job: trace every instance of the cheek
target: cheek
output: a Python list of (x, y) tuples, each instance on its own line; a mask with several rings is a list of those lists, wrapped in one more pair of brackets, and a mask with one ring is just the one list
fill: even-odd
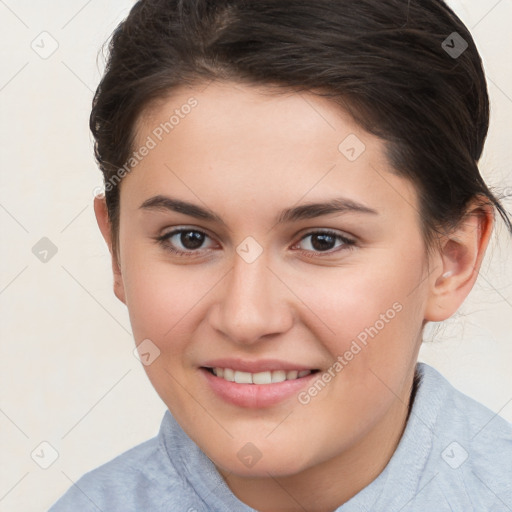
[[(417, 283), (420, 270), (417, 264), (409, 266), (403, 264), (403, 260), (383, 257), (365, 265), (343, 269), (333, 269), (332, 274), (325, 273), (314, 278), (315, 286), (304, 287), (302, 292), (298, 293), (328, 328), (325, 340), (330, 346), (330, 352), (337, 355), (349, 348), (350, 342), (364, 332), (376, 324), (379, 331), (389, 330), (390, 325), (401, 323), (405, 316), (402, 311), (411, 306), (411, 302), (416, 300), (411, 291)], [(311, 281), (309, 276), (302, 282)]]
[(188, 269), (184, 266), (172, 265), (167, 262), (151, 260), (149, 257), (132, 253), (128, 261), (127, 257), (123, 279), (131, 325), (136, 345), (148, 339), (158, 347), (159, 355), (151, 364), (143, 366), (147, 376), (164, 403), (179, 415), (181, 411), (187, 411), (190, 407), (190, 396), (183, 392), (183, 386), (189, 377), (190, 362), (187, 356), (191, 339), (198, 317), (201, 313), (201, 301), (205, 300), (219, 278), (217, 274), (212, 276), (210, 271), (199, 272)]
[(185, 266), (174, 265), (161, 261), (152, 261), (148, 258), (138, 257), (135, 253), (126, 264), (123, 279), (130, 318), (134, 336), (136, 341), (147, 338), (154, 340), (161, 350), (170, 350), (175, 351), (179, 349), (179, 341), (185, 338), (183, 334), (194, 310), (199, 304), (201, 300), (214, 286), (218, 278), (206, 270), (200, 274), (197, 270), (193, 271)]
[[(400, 256), (400, 251), (385, 254), (383, 250), (367, 264), (339, 271), (336, 278), (317, 280), (315, 286), (308, 291), (308, 303), (329, 328), (328, 334), (322, 337), (322, 343), (331, 355), (332, 365), (329, 372), (335, 377), (311, 407), (312, 415), (321, 414), (328, 403), (336, 403), (340, 411), (350, 410), (356, 412), (362, 424), (371, 420), (379, 410), (383, 410), (403, 393), (403, 384), (415, 363), (422, 321), (422, 304), (424, 291), (418, 286), (422, 274), (420, 244), (414, 256), (412, 248), (406, 257)], [(348, 421), (336, 415), (335, 422)], [(312, 394), (306, 400), (317, 393), (312, 389)]]

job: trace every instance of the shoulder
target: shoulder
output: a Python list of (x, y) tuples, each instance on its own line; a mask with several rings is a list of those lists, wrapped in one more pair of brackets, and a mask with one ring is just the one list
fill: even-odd
[(419, 364), (419, 371), (429, 396), (436, 396), (439, 401), (432, 427), (433, 434), (428, 466), (437, 468), (437, 475), (442, 478), (435, 478), (435, 486), (439, 487), (445, 496), (453, 496), (452, 499), (465, 500), (477, 510), (479, 506), (486, 510), (501, 510), (504, 503), (512, 504), (512, 425), (499, 415), (475, 400), (454, 388), (437, 370), (424, 364)]
[[(504, 455), (512, 452), (512, 424), (495, 412), (455, 388), (435, 369), (425, 364), (419, 363), (420, 374), (425, 381), (426, 390), (431, 395), (436, 394), (439, 398), (439, 407), (435, 414), (434, 433), (442, 433), (443, 437), (450, 436), (457, 438), (466, 443), (468, 448), (478, 451), (483, 449), (489, 456), (503, 454), (497, 459), (504, 459)], [(505, 461), (512, 464), (512, 458)]]
[[(84, 512), (103, 510), (111, 512), (127, 512), (143, 510), (172, 510), (172, 505), (178, 505), (186, 511), (187, 496), (191, 504), (194, 500), (194, 492), (179, 473), (168, 456), (160, 432), (158, 436), (140, 444), (99, 467), (87, 473), (71, 486), (65, 494), (50, 508), (49, 512), (73, 512), (77, 510)], [(180, 497), (178, 502), (173, 503), (173, 498)]]

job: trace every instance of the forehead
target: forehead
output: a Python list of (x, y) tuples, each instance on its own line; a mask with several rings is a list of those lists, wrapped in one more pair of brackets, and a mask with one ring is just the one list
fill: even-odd
[(245, 197), (250, 202), (264, 201), (267, 206), (279, 202), (296, 203), (301, 199), (316, 200), (337, 192), (385, 211), (394, 208), (414, 215), (417, 198), (411, 182), (394, 175), (387, 159), (383, 141), (365, 131), (333, 101), (312, 93), (285, 91), (277, 93), (275, 89), (237, 84), (213, 82), (207, 85), (180, 88), (151, 105), (139, 119), (136, 125), (135, 151), (145, 145), (152, 147), (127, 177), (128, 187), (140, 197), (158, 193), (163, 189), (180, 190), (190, 198), (200, 195), (202, 199)]

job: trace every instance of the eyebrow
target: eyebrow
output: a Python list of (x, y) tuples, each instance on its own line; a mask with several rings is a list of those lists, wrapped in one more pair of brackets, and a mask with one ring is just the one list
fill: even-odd
[[(360, 213), (365, 214), (378, 215), (377, 211), (362, 204), (346, 198), (341, 197), (332, 199), (326, 202), (318, 203), (309, 203), (294, 207), (285, 209), (280, 213), (276, 220), (276, 224), (280, 224), (290, 222), (296, 222), (301, 220), (310, 219), (334, 213)], [(222, 218), (210, 210), (189, 202), (166, 196), (158, 195), (145, 200), (139, 208), (144, 210), (153, 211), (172, 211), (190, 216), (199, 219), (215, 222), (226, 225)]]

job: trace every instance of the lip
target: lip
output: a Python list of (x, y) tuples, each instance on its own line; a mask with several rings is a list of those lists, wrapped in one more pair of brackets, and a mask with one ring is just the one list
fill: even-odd
[[(239, 407), (258, 409), (269, 407), (280, 403), (295, 396), (314, 379), (318, 378), (318, 373), (313, 373), (301, 378), (276, 383), (266, 384), (242, 384), (231, 382), (216, 376), (203, 367), (198, 369), (210, 388), (219, 398), (226, 402)], [(224, 366), (220, 365), (216, 367), (221, 367), (233, 368), (230, 366)], [(241, 371), (247, 371), (238, 367), (237, 369)], [(286, 369), (284, 368), (276, 368), (274, 365), (273, 369)]]
[(216, 368), (229, 368), (235, 370), (253, 373), (276, 370), (283, 370), (287, 371), (291, 370), (295, 370), (299, 371), (317, 369), (313, 367), (275, 359), (264, 359), (256, 361), (249, 361), (236, 358), (226, 358), (222, 359), (217, 359), (204, 362), (201, 366), (203, 367)]

